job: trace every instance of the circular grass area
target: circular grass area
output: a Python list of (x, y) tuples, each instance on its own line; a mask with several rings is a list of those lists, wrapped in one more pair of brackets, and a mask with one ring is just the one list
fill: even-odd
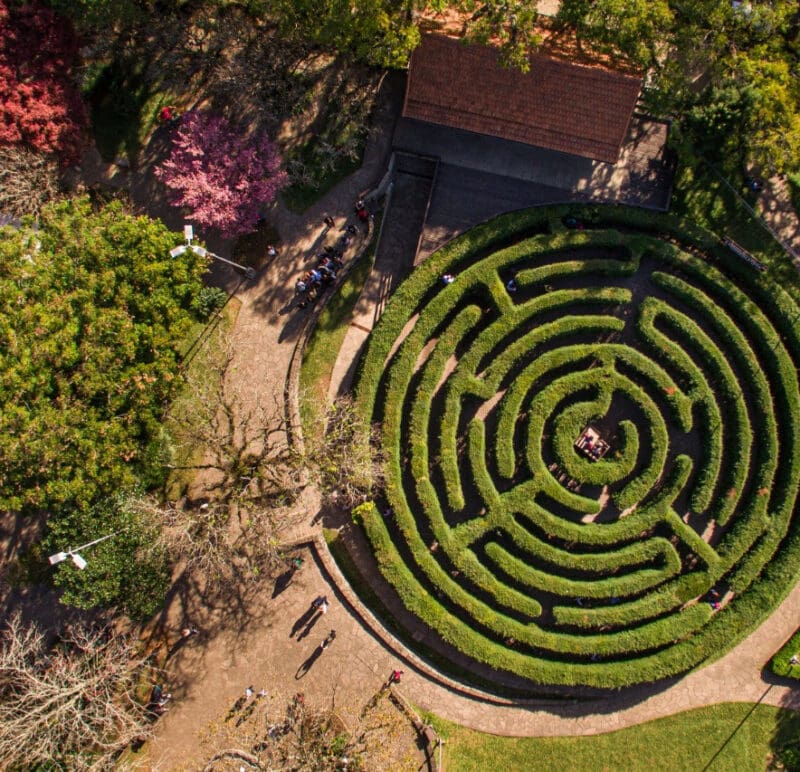
[[(432, 256), (398, 289), (372, 334), (361, 366), (357, 394), (359, 408), (381, 427), (390, 513), (368, 510), (362, 520), (381, 569), (407, 607), (449, 643), (476, 660), (541, 684), (617, 688), (674, 676), (724, 652), (762, 621), (793, 585), (800, 556), (800, 536), (794, 516), (800, 471), (797, 307), (785, 290), (732, 255), (709, 234), (695, 230), (689, 238), (670, 218), (612, 207), (595, 207), (584, 229), (565, 229), (562, 210), (533, 210), (500, 217), (470, 231)], [(610, 446), (601, 459), (575, 444), (589, 426)]]

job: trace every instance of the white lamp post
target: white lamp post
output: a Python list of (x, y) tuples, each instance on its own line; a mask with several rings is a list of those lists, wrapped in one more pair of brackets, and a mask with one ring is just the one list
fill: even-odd
[(175, 247), (169, 253), (172, 258), (175, 258), (190, 250), (201, 257), (209, 256), (234, 267), (242, 271), (248, 279), (252, 280), (255, 276), (255, 270), (251, 267), (241, 265), (228, 259), (213, 253), (202, 247), (192, 244), (193, 234), (193, 229), (192, 225), (188, 224), (184, 226), (184, 236), (186, 240), (186, 244)]
[(84, 550), (99, 543), (111, 538), (117, 534), (115, 532), (80, 546), (73, 550), (69, 549), (65, 552), (59, 552), (49, 556), (49, 561), (50, 565), (55, 565), (64, 561), (69, 557), (78, 569), (83, 570), (87, 566), (87, 562), (79, 553), (80, 550)]

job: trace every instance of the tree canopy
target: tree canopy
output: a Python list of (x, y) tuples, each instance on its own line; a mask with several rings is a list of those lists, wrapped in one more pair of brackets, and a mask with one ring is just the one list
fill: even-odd
[(0, 1), (0, 145), (22, 145), (47, 153), (58, 153), (65, 162), (77, 160), (82, 142), (82, 133), (87, 123), (86, 113), (78, 91), (71, 79), (72, 69), (78, 54), (77, 40), (67, 20), (36, 3), (20, 6)]
[(394, 0), (362, 0), (357, 3), (343, 3), (336, 0), (264, 0), (265, 15), (275, 20), (283, 35), (302, 39), (323, 47), (337, 50), (373, 65), (392, 67), (404, 67), (410, 53), (419, 41), (419, 31), (410, 13), (414, 2), (398, 2)]
[(94, 212), (87, 198), (45, 206), (36, 225), (29, 221), (19, 229), (4, 228), (0, 237), (0, 507), (11, 510), (86, 508), (147, 472), (148, 454), (158, 435), (161, 414), (179, 365), (179, 348), (191, 322), (190, 305), (200, 289), (205, 262), (191, 252), (174, 261), (168, 256), (177, 239), (162, 223), (126, 214), (118, 201)]
[(69, 559), (60, 563), (55, 572), (54, 583), (64, 589), (60, 602), (80, 608), (115, 607), (122, 609), (135, 619), (144, 619), (153, 614), (161, 604), (170, 580), (165, 546), (158, 532), (159, 520), (153, 517), (135, 494), (121, 494), (98, 503), (88, 510), (70, 509), (52, 517), (48, 523), (48, 533), (44, 541), (44, 553), (51, 554), (76, 548), (105, 536), (110, 538), (88, 549), (83, 557), (88, 561), (84, 569), (78, 569)]
[(562, 0), (555, 26), (575, 32), (577, 40), (647, 71), (646, 103), (657, 114), (689, 119), (683, 125), (694, 132), (694, 139), (711, 151), (734, 150), (745, 161), (752, 161), (773, 172), (800, 167), (800, 15), (793, 0), (766, 2), (723, 2), (704, 0), (689, 3), (664, 0), (625, 2), (618, 0)]
[(53, 769), (92, 770), (112, 768), (127, 744), (138, 738), (145, 740), (152, 732), (152, 719), (136, 692), (151, 671), (137, 650), (137, 642), (133, 636), (78, 624), (62, 627), (56, 640), (33, 624), (25, 622), (18, 612), (5, 619), (0, 632), (0, 757), (7, 769)]
[(277, 193), (288, 181), (288, 175), (280, 169), (281, 159), (276, 146), (265, 134), (249, 137), (223, 117), (191, 110), (182, 116), (180, 126), (175, 134), (169, 158), (156, 169), (156, 174), (167, 186), (173, 206), (188, 207), (190, 218), (199, 225), (217, 229), (227, 238), (254, 231), (258, 221), (260, 207), (273, 201)]

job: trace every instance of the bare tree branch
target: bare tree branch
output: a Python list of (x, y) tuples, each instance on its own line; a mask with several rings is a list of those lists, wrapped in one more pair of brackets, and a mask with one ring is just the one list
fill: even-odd
[(48, 646), (45, 636), (37, 627), (24, 624), (18, 613), (7, 620), (0, 639), (0, 759), (11, 768), (30, 768), (43, 764), (64, 763), (71, 769), (99, 769), (108, 767), (121, 749), (137, 738), (146, 738), (152, 730), (146, 708), (135, 696), (136, 681), (145, 663), (135, 652), (132, 640), (126, 636), (75, 626), (67, 628), (56, 645)]
[(364, 502), (379, 491), (383, 484), (383, 463), (378, 438), (378, 428), (362, 418), (350, 396), (339, 399), (321, 420), (322, 425), (313, 428), (306, 440), (305, 467), (316, 479), (325, 496), (341, 506), (352, 507)]
[(59, 192), (59, 171), (57, 159), (53, 156), (35, 152), (18, 146), (0, 147), (0, 213), (20, 218), (27, 214), (37, 218), (43, 205), (57, 197)]

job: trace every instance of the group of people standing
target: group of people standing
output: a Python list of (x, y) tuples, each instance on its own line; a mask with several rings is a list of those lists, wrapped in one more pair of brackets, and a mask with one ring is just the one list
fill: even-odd
[[(316, 254), (317, 262), (316, 266), (307, 271), (295, 284), (295, 296), (298, 300), (297, 307), (302, 309), (318, 298), (324, 288), (335, 280), (338, 272), (343, 267), (345, 250), (350, 246), (353, 237), (357, 232), (356, 226), (351, 223), (345, 226), (344, 231), (334, 245), (327, 245), (320, 252)], [(367, 225), (371, 217), (363, 199), (358, 199), (354, 206), (354, 212), (359, 221)], [(325, 233), (336, 226), (336, 220), (328, 214), (324, 219)]]
[(303, 308), (311, 301), (316, 300), (323, 288), (334, 281), (338, 272), (344, 264), (344, 251), (349, 245), (351, 240), (349, 234), (345, 234), (337, 241), (336, 246), (326, 246), (317, 256), (318, 261), (316, 266), (308, 271), (295, 283), (295, 294), (300, 300), (297, 307)]

